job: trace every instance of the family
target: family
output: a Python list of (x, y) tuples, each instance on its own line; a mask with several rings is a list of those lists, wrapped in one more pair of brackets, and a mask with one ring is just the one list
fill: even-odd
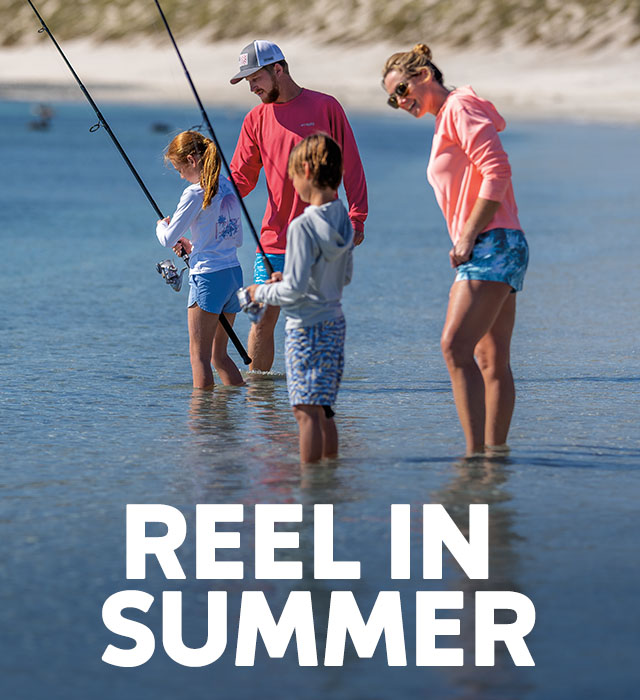
[[(214, 383), (212, 364), (224, 385), (242, 385), (244, 379), (227, 352), (227, 335), (217, 321), (222, 312), (231, 325), (240, 307), (236, 292), (244, 285), (236, 250), (242, 243), (241, 211), (235, 190), (244, 198), (255, 186), (263, 169), (269, 198), (260, 231), (260, 243), (274, 273), (269, 274), (261, 250), (256, 254), (253, 283), (246, 288), (252, 299), (267, 305), (261, 320), (251, 326), (248, 343), (252, 371), (270, 371), (274, 358), (274, 331), (281, 307), (286, 317), (285, 361), (289, 398), (299, 429), (301, 463), (338, 456), (338, 435), (333, 410), (344, 366), (345, 321), (340, 302), (344, 286), (352, 280), (353, 248), (363, 242), (368, 207), (366, 181), (352, 129), (340, 104), (332, 96), (302, 88), (293, 79), (281, 49), (270, 41), (254, 41), (242, 50), (232, 85), (244, 80), (261, 102), (246, 115), (230, 166), (235, 186), (220, 176), (220, 156), (212, 140), (194, 131), (181, 132), (170, 142), (164, 157), (188, 184), (173, 215), (157, 223), (156, 233), (161, 244), (191, 257), (188, 321), (193, 387), (208, 390)], [(435, 131), (426, 175), (445, 218), (452, 244), (449, 261), (455, 270), (441, 342), (468, 455), (505, 447), (516, 397), (510, 365), (510, 344), (515, 320), (516, 292), (521, 291), (528, 262), (528, 246), (519, 222), (508, 158), (498, 137), (506, 123), (491, 103), (475, 94), (471, 87), (448, 88), (426, 44), (418, 44), (409, 51), (392, 54), (382, 69), (382, 82), (389, 106), (420, 118), (428, 114), (435, 116)], [(336, 193), (342, 182), (348, 202), (348, 212)]]

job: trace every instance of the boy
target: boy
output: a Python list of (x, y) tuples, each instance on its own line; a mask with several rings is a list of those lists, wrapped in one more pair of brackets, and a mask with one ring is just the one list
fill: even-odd
[(340, 301), (343, 287), (351, 281), (354, 234), (347, 210), (336, 195), (342, 176), (342, 154), (338, 144), (325, 134), (314, 134), (301, 141), (291, 152), (288, 164), (288, 174), (299, 197), (310, 205), (289, 225), (287, 251), (283, 273), (275, 272), (267, 284), (247, 287), (252, 300), (281, 307), (287, 318), (285, 333), (285, 360), (289, 397), (299, 428), (301, 462), (307, 463), (338, 456), (338, 436), (332, 406), (336, 399), (344, 364), (345, 321)]

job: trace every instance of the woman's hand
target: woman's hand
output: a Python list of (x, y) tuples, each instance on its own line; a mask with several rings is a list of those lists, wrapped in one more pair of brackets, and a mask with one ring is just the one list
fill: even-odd
[(271, 276), (269, 280), (265, 284), (269, 284), (282, 281), (283, 277), (283, 276), (282, 272), (276, 271), (274, 271)]
[(185, 238), (180, 238), (178, 242), (173, 246), (173, 251), (180, 257), (186, 255), (190, 255), (193, 249), (193, 245), (189, 239)]
[(471, 257), (476, 238), (471, 239), (467, 238), (460, 238), (449, 252), (450, 262), (452, 267), (455, 268), (468, 261)]
[(456, 243), (449, 254), (452, 267), (457, 267), (470, 259), (476, 239), (481, 232), (485, 230), (492, 220), (500, 207), (500, 202), (486, 199), (478, 197)]

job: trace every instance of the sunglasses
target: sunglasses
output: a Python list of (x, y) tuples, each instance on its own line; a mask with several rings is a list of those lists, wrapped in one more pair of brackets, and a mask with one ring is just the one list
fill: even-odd
[(387, 104), (394, 109), (398, 109), (399, 105), (398, 98), (402, 98), (406, 96), (410, 90), (410, 86), (405, 82), (400, 82), (395, 88), (393, 92), (388, 97)]

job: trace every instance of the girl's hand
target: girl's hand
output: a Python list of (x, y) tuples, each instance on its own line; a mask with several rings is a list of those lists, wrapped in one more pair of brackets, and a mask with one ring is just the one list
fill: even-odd
[(248, 286), (244, 289), (248, 292), (252, 301), (255, 301), (255, 292), (256, 288), (260, 285), (254, 284)]
[(178, 242), (173, 246), (173, 250), (180, 258), (184, 255), (190, 255), (193, 249), (193, 245), (189, 239), (185, 238), (180, 238)]
[(271, 276), (269, 280), (265, 284), (270, 284), (275, 282), (279, 282), (283, 280), (283, 276), (282, 272), (276, 271), (274, 271)]
[(460, 238), (451, 250), (449, 254), (451, 266), (454, 268), (459, 266), (459, 265), (468, 261), (471, 257), (475, 241), (474, 240)]

